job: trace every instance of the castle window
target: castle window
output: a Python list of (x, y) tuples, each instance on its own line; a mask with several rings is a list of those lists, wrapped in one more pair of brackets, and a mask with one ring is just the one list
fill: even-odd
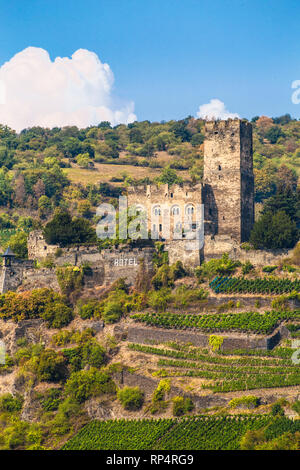
[(161, 211), (160, 207), (156, 206), (158, 207), (155, 207), (153, 208), (153, 212), (155, 216), (159, 216), (161, 215)]
[(170, 197), (173, 198), (173, 193), (170, 193)]
[(221, 165), (218, 166), (219, 171), (221, 171), (222, 167), (221, 169)]
[(156, 232), (156, 224), (153, 224), (153, 232)]
[(143, 213), (143, 207), (139, 206), (136, 206), (136, 214), (139, 215)]
[(179, 207), (177, 206), (173, 206), (171, 209), (171, 214), (174, 215), (179, 215), (180, 211)]
[(44, 250), (48, 249), (47, 248), (47, 246), (44, 246)]
[(225, 216), (223, 216), (223, 220), (225, 220)]
[(188, 205), (185, 210), (185, 211), (187, 215), (191, 215), (194, 214), (194, 207), (192, 205)]
[(159, 224), (159, 230), (161, 233), (162, 229), (162, 224)]

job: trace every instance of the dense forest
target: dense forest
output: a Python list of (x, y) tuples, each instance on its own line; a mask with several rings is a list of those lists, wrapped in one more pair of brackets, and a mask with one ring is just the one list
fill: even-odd
[[(17, 254), (26, 257), (25, 243), (28, 232), (35, 228), (43, 228), (56, 213), (65, 224), (66, 217), (73, 222), (75, 230), (70, 230), (69, 239), (75, 232), (80, 234), (74, 242), (91, 242), (91, 230), (97, 220), (95, 216), (96, 208), (103, 201), (116, 202), (116, 198), (130, 185), (153, 183), (180, 183), (184, 181), (195, 184), (201, 181), (203, 173), (204, 120), (188, 117), (180, 121), (152, 122), (146, 121), (112, 127), (109, 122), (102, 122), (97, 126), (80, 129), (74, 126), (70, 127), (47, 129), (36, 127), (23, 130), (19, 134), (5, 126), (0, 126), (0, 244), (4, 247), (10, 242), (16, 250)], [(275, 118), (262, 116), (252, 118), (253, 130), (256, 213), (257, 221), (251, 239), (254, 248), (278, 248), (294, 246), (298, 238), (299, 216), (299, 189), (297, 185), (300, 169), (300, 122), (287, 115)]]

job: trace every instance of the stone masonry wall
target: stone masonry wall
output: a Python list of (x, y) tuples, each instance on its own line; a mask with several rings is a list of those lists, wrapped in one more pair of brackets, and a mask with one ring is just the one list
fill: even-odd
[(254, 185), (252, 161), (252, 127), (250, 123), (236, 119), (230, 120), (224, 121), (210, 121), (206, 123), (205, 130), (204, 153), (204, 188), (205, 220), (211, 220), (214, 227), (212, 234), (225, 235), (239, 242), (246, 240), (252, 227), (254, 220)]
[[(145, 344), (154, 343), (152, 342), (161, 343), (171, 341), (175, 341), (187, 343), (191, 343), (196, 346), (201, 347), (208, 347), (209, 343), (209, 335), (190, 331), (182, 331), (148, 327), (146, 328), (129, 325), (127, 333), (127, 341)], [(245, 349), (271, 349), (277, 344), (280, 339), (280, 334), (275, 331), (272, 335), (268, 336), (249, 335), (236, 333), (231, 335), (219, 333), (217, 334), (225, 339), (224, 340), (222, 346), (222, 350)]]

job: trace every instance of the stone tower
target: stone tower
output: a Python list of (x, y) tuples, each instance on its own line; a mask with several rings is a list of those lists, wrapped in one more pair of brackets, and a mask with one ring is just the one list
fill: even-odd
[(252, 139), (252, 127), (251, 123), (237, 119), (224, 121), (208, 121), (205, 126), (204, 159), (204, 183), (203, 192), (205, 208), (205, 216), (206, 224), (205, 233), (213, 238), (230, 238), (239, 243), (248, 241), (254, 221), (254, 185)]

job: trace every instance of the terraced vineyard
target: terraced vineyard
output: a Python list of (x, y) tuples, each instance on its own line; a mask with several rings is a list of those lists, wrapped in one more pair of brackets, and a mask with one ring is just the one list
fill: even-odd
[(256, 389), (293, 386), (300, 385), (300, 365), (292, 363), (291, 356), (296, 350), (280, 348), (271, 352), (257, 351), (256, 357), (252, 356), (250, 350), (247, 358), (247, 350), (211, 354), (208, 350), (199, 348), (191, 347), (184, 350), (179, 350), (171, 346), (165, 347), (157, 347), (138, 344), (128, 344), (129, 349), (147, 354), (158, 356), (156, 375), (163, 377), (197, 377), (203, 380), (202, 388), (218, 392), (242, 391)]
[(165, 328), (185, 329), (192, 328), (208, 332), (221, 331), (233, 331), (246, 332), (258, 334), (269, 334), (284, 320), (300, 320), (300, 309), (297, 310), (284, 312), (280, 311), (270, 311), (263, 314), (256, 312), (230, 313), (218, 314), (206, 314), (202, 315), (190, 314), (152, 313), (148, 313), (144, 314), (140, 313), (132, 315), (131, 318), (138, 322), (142, 322), (147, 325)]
[(217, 276), (210, 284), (211, 289), (216, 293), (226, 293), (230, 294), (234, 293), (271, 294), (281, 294), (295, 292), (300, 292), (300, 280), (291, 281), (290, 279), (271, 278), (255, 279), (246, 279), (242, 277), (237, 278), (233, 277)]
[(274, 418), (264, 415), (256, 416), (246, 415), (239, 415), (234, 417), (202, 416), (182, 419), (136, 420), (124, 420), (94, 421), (89, 423), (64, 445), (62, 450), (145, 450), (149, 449), (156, 450), (238, 450), (240, 446), (240, 440), (247, 430), (264, 429), (269, 438), (274, 438), (287, 431), (291, 432), (300, 431), (300, 421), (292, 421), (284, 417)]

